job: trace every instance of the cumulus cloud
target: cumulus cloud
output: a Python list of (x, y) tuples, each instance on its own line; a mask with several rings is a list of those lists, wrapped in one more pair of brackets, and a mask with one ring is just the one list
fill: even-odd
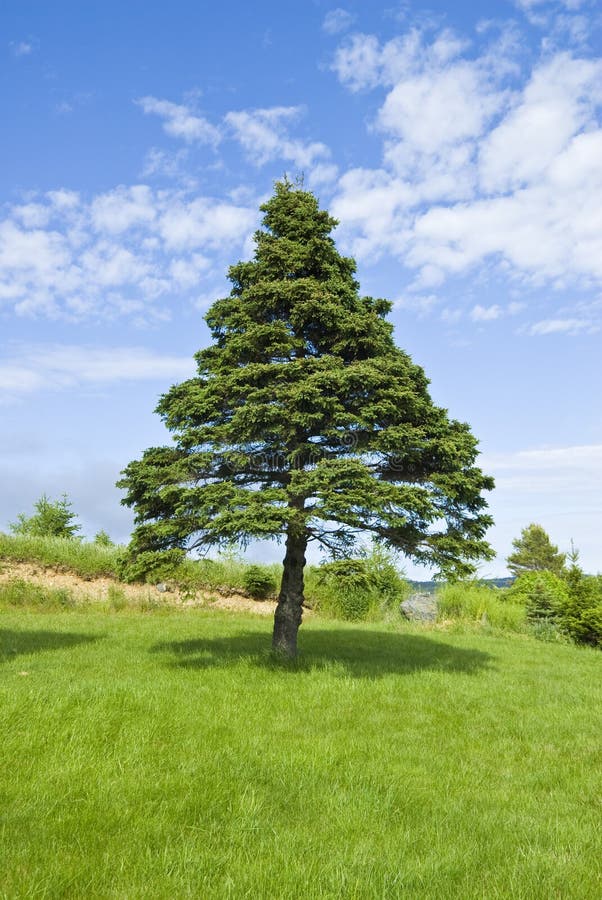
[(257, 222), (257, 206), (199, 196), (180, 190), (157, 190), (143, 184), (118, 187), (85, 201), (72, 191), (56, 190), (8, 208), (0, 226), (0, 305), (11, 306), (21, 315), (65, 316), (72, 319), (128, 316), (137, 319), (161, 319), (169, 316), (169, 298), (175, 291), (179, 297), (184, 292), (193, 303), (196, 295), (206, 289), (205, 277), (213, 264), (223, 268), (231, 261), (232, 252), (240, 251)]
[(208, 144), (215, 147), (221, 139), (220, 131), (206, 119), (194, 113), (188, 106), (176, 104), (172, 102), (150, 96), (146, 96), (135, 101), (145, 113), (158, 115), (163, 121), (163, 129), (170, 136), (182, 139), (188, 143)]
[[(382, 135), (382, 161), (378, 167), (350, 169), (340, 177), (332, 206), (333, 214), (343, 222), (339, 232), (345, 245), (362, 260), (372, 263), (385, 252), (400, 258), (415, 275), (415, 287), (435, 287), (449, 276), (464, 276), (483, 267), (497, 267), (503, 276), (522, 280), (530, 286), (602, 285), (602, 159), (602, 59), (566, 51), (545, 52), (530, 60), (512, 25), (504, 27), (491, 37), (492, 28), (482, 28), (479, 48), (447, 29), (438, 33), (412, 27), (399, 37), (382, 44), (374, 35), (356, 34), (342, 42), (331, 63), (340, 81), (351, 91), (379, 91), (372, 129)], [(474, 321), (488, 321), (503, 315), (501, 308), (476, 306), (470, 314)], [(554, 321), (576, 321), (576, 316), (555, 316)], [(564, 331), (586, 330), (573, 324)]]

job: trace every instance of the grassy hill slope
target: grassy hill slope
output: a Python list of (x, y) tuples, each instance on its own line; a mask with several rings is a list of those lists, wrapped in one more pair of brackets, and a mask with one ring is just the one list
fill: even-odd
[(316, 618), (302, 626), (300, 662), (282, 668), (268, 658), (270, 622), (258, 617), (201, 610), (115, 611), (78, 607), (61, 611), (5, 608), (0, 614), (0, 729), (2, 734), (0, 896), (171, 898), (175, 897), (344, 898), (418, 897), (423, 898), (598, 897), (601, 877), (600, 804), (600, 653), (592, 650), (537, 642), (529, 638), (421, 631), (414, 627), (333, 623)]

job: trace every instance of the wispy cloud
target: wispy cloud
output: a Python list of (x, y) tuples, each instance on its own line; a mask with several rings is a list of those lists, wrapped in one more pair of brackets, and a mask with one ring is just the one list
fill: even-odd
[(135, 101), (143, 110), (147, 114), (158, 115), (163, 121), (163, 129), (170, 136), (182, 139), (188, 143), (209, 144), (215, 148), (221, 139), (220, 131), (206, 119), (193, 111), (187, 106), (150, 96), (146, 96)]
[[(485, 469), (496, 477), (496, 490), (519, 489), (530, 494), (541, 494), (560, 506), (573, 491), (588, 496), (594, 505), (602, 500), (602, 444), (562, 447), (549, 447), (529, 449), (506, 454), (484, 454), (480, 461)], [(572, 502), (577, 498), (573, 495)]]
[(323, 30), (328, 34), (333, 35), (339, 34), (349, 29), (355, 20), (355, 15), (343, 8), (338, 7), (328, 12), (325, 16), (322, 25)]
[(179, 379), (191, 377), (195, 370), (193, 359), (158, 353), (142, 347), (106, 347), (71, 345), (42, 344), (14, 346), (12, 355), (0, 361), (0, 402), (7, 402), (21, 396), (41, 391), (70, 389), (93, 385), (104, 385), (127, 381)]
[(487, 307), (477, 304), (471, 310), (470, 316), (473, 321), (480, 322), (494, 321), (499, 318), (504, 313), (500, 305), (496, 304)]
[(302, 107), (290, 106), (229, 112), (225, 117), (225, 121), (235, 138), (241, 145), (249, 157), (257, 166), (278, 159), (292, 162), (294, 166), (301, 169), (310, 168), (320, 161), (329, 160), (330, 150), (325, 144), (291, 137), (289, 133), (289, 126), (300, 118), (304, 111)]
[(33, 52), (34, 48), (34, 43), (31, 41), (21, 41), (17, 42), (11, 42), (10, 46), (12, 54), (17, 58), (27, 56)]
[(594, 573), (602, 568), (599, 549), (599, 525), (602, 502), (602, 444), (534, 448), (505, 453), (484, 453), (479, 464), (496, 479), (496, 488), (490, 499), (491, 511), (496, 523), (495, 544), (501, 562), (511, 552), (513, 539), (519, 536), (520, 530), (531, 522), (540, 523), (562, 550), (568, 550), (572, 539), (581, 553), (581, 561), (586, 571)]
[(552, 318), (537, 322), (530, 326), (529, 330), (529, 334), (534, 335), (545, 335), (562, 334), (575, 335), (583, 333), (595, 333), (600, 330), (600, 325), (589, 319), (565, 318)]

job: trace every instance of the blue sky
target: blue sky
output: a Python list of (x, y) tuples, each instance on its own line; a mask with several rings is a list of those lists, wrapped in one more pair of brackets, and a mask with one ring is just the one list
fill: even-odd
[[(250, 238), (275, 178), (299, 173), (341, 223), (335, 235), (341, 251), (356, 256), (362, 292), (393, 299), (397, 341), (428, 372), (434, 400), (471, 425), (482, 446), (481, 465), (498, 481), (489, 503), (496, 522), (488, 537), (499, 555), (481, 574), (503, 576), (512, 541), (529, 522), (541, 523), (563, 550), (573, 538), (587, 570), (599, 572), (602, 495), (601, 340), (602, 304), (602, 52), (599, 10), (586, 0), (489, 2), (483, 4), (335, 3), (310, 0), (205, 3), (182, 0), (95, 4), (6, 0), (0, 11), (0, 99), (3, 125), (0, 154), (0, 530), (45, 492), (54, 497), (67, 491), (88, 535), (104, 527), (117, 540), (127, 540), (132, 520), (113, 484), (123, 466), (148, 446), (166, 442), (166, 432), (153, 410), (161, 392), (194, 372), (192, 354), (209, 340), (202, 317), (213, 300), (227, 293), (226, 266), (252, 253)], [(254, 548), (263, 559), (280, 559), (282, 550), (275, 545)], [(408, 565), (410, 575), (426, 577), (428, 572)]]

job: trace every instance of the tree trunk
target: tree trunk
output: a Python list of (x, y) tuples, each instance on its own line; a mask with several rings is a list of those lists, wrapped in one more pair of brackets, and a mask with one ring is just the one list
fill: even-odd
[(272, 646), (273, 651), (288, 658), (296, 658), (297, 650), (297, 638), (298, 630), (302, 620), (302, 607), (304, 596), (304, 580), (305, 552), (307, 545), (307, 534), (289, 531), (286, 541), (286, 552), (283, 564), (283, 574), (277, 607), (275, 613)]

